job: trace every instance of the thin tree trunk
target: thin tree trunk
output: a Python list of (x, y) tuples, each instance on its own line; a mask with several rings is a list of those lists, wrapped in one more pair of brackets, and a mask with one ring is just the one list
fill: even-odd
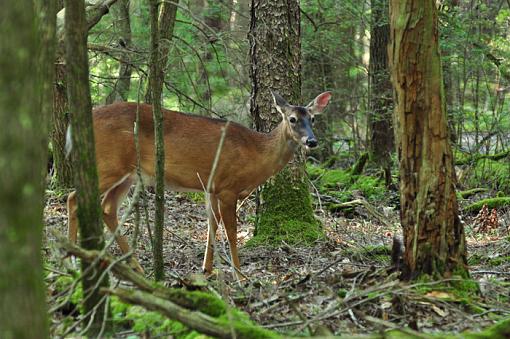
[(51, 111), (51, 86), (53, 79), (53, 65), (55, 38), (56, 4), (55, 0), (35, 3), (29, 0), (8, 1), (3, 3), (0, 15), (0, 64), (3, 68), (0, 72), (0, 117), (2, 121), (3, 130), (0, 134), (0, 287), (0, 338), (48, 338), (47, 310), (45, 301), (46, 295), (43, 279), (43, 268), (41, 256), (45, 177), (46, 173), (49, 111)]
[(435, 0), (390, 0), (391, 34), (390, 59), (392, 65), (392, 79), (396, 92), (396, 105), (395, 114), (398, 121), (397, 132), (399, 139), (400, 174), (401, 222), (404, 232), (405, 252), (404, 256), (405, 268), (404, 277), (413, 278), (426, 273), (436, 278), (448, 277), (454, 274), (468, 276), (466, 256), (466, 246), (463, 226), (458, 215), (458, 206), (455, 191), (455, 175), (447, 125), (444, 94), (438, 40), (437, 12)]
[[(251, 5), (250, 43), (252, 88), (250, 110), (257, 130), (267, 132), (273, 129), (281, 120), (281, 115), (275, 110), (270, 90), (276, 91), (291, 103), (301, 103), (300, 28), (300, 15), (299, 0), (294, 0), (283, 2), (275, 2), (267, 0), (252, 0)], [(305, 230), (318, 223), (314, 220), (308, 185), (304, 173), (304, 157), (301, 151), (297, 151), (295, 160), (285, 169), (267, 182), (261, 190), (261, 203), (257, 212), (256, 235), (266, 239), (276, 239), (288, 233), (290, 225), (298, 226)]]
[[(131, 35), (131, 31), (129, 7), (130, 2), (127, 0), (120, 0), (111, 7), (111, 12), (115, 19), (114, 24), (119, 34), (119, 46), (127, 51), (131, 46), (132, 42)], [(106, 104), (118, 101), (127, 101), (131, 82), (132, 67), (130, 64), (130, 53), (123, 53), (122, 59), (119, 63), (119, 77), (115, 84), (113, 89), (106, 99)]]
[(392, 88), (388, 65), (387, 47), (389, 42), (390, 29), (388, 19), (389, 2), (386, 0), (380, 1), (372, 0), (372, 21), (370, 45), (370, 55), (369, 76), (371, 93), (370, 100), (369, 120), (371, 133), (369, 143), (371, 160), (385, 171), (385, 181), (388, 188), (391, 184), (391, 156), (394, 146), (394, 138), (392, 122), (392, 113), (393, 105)]
[[(155, 13), (156, 17), (158, 34), (159, 56), (157, 60), (159, 64), (160, 71), (163, 75), (161, 82), (163, 82), (168, 60), (168, 55), (169, 53), (175, 25), (175, 20), (177, 12), (177, 8), (176, 4), (178, 4), (180, 0), (175, 0), (171, 2), (164, 2), (160, 5), (162, 6), (161, 11)], [(151, 83), (155, 78), (149, 75), (149, 81), (145, 95), (145, 102), (152, 103), (153, 97), (152, 92), (155, 86)]]
[(57, 186), (61, 188), (69, 188), (73, 186), (72, 168), (69, 160), (65, 155), (65, 148), (66, 132), (69, 122), (69, 110), (67, 94), (67, 89), (66, 68), (64, 60), (59, 57), (55, 63), (55, 70), (56, 78), (53, 93), (52, 130), (50, 134), (52, 147), (53, 163), (53, 179)]
[(151, 100), (153, 107), (155, 142), (155, 156), (156, 162), (155, 167), (156, 183), (155, 187), (156, 193), (156, 204), (153, 247), (154, 272), (156, 280), (164, 280), (163, 245), (164, 211), (164, 161), (165, 157), (164, 142), (163, 117), (161, 106), (161, 101), (162, 85), (164, 76), (162, 70), (160, 62), (160, 32), (158, 28), (158, 0), (150, 0), (151, 43), (150, 68), (150, 75), (149, 84)]
[[(72, 142), (73, 146), (72, 157), (78, 208), (77, 212), (80, 235), (80, 245), (86, 249), (101, 249), (104, 245), (102, 215), (99, 196), (92, 117), (92, 107), (90, 94), (87, 46), (87, 31), (84, 0), (65, 0), (66, 17), (65, 26), (66, 63), (67, 67), (69, 102), (71, 110)], [(95, 336), (100, 332), (104, 317), (106, 317), (104, 299), (99, 293), (99, 288), (108, 285), (107, 276), (100, 282), (102, 269), (98, 263), (91, 267), (90, 263), (82, 261), (81, 266), (84, 276), (82, 283), (84, 294), (84, 311), (91, 314), (84, 318), (84, 327), (91, 321), (88, 332), (88, 336)]]

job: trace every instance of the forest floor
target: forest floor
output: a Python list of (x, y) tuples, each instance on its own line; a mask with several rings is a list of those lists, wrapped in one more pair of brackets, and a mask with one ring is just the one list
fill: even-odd
[[(510, 211), (498, 211), (499, 229), (478, 230), (474, 216), (464, 216), (467, 236), (471, 277), (478, 285), (453, 277), (440, 283), (425, 281), (408, 284), (398, 282), (397, 273), (391, 273), (390, 255), (393, 235), (399, 236), (398, 211), (377, 206), (394, 227), (385, 226), (373, 219), (360, 207), (352, 218), (334, 215), (317, 209), (317, 217), (322, 221), (327, 237), (311, 247), (283, 244), (279, 248), (249, 247), (243, 246), (253, 233), (253, 202), (248, 202), (239, 213), (238, 233), (242, 271), (247, 277), (246, 281), (236, 282), (225, 259), (215, 263), (216, 274), (204, 284), (200, 275), (207, 230), (206, 214), (202, 202), (189, 194), (167, 194), (164, 240), (165, 268), (168, 286), (214, 289), (232, 305), (248, 313), (254, 321), (264, 327), (290, 334), (361, 334), (382, 331), (393, 328), (407, 328), (409, 332), (461, 332), (467, 330), (480, 330), (503, 318), (510, 316), (510, 240), (507, 229), (510, 224)], [(56, 299), (52, 287), (59, 276), (67, 274), (70, 262), (57, 247), (54, 231), (67, 235), (65, 197), (49, 192), (45, 212), (46, 223), (45, 256), (51, 308), (55, 309), (52, 327), (61, 326), (63, 314), (61, 309), (55, 307)], [(147, 275), (151, 277), (152, 256), (149, 233), (144, 225), (137, 242), (137, 256)], [(222, 232), (218, 232), (219, 258), (228, 257), (226, 238)], [(129, 216), (122, 232), (131, 238), (134, 231), (133, 217)], [(153, 220), (152, 196), (149, 192), (149, 219)], [(125, 337), (135, 334), (127, 328), (117, 337)], [(116, 256), (120, 253), (115, 244), (111, 250)]]

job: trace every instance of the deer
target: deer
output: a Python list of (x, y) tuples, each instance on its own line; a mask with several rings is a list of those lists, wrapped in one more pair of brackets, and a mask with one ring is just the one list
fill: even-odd
[[(208, 227), (207, 240), (202, 268), (204, 273), (211, 274), (213, 269), (213, 249), (218, 223), (222, 223), (225, 229), (232, 263), (236, 272), (241, 272), (237, 246), (237, 220), (236, 209), (238, 200), (245, 198), (269, 178), (281, 170), (293, 157), (299, 146), (309, 150), (319, 145), (312, 129), (314, 117), (325, 109), (331, 97), (331, 92), (321, 93), (306, 106), (293, 106), (277, 93), (271, 92), (274, 105), (283, 119), (270, 133), (258, 132), (230, 121), (225, 131), (226, 120), (204, 117), (163, 109), (164, 145), (166, 152), (164, 167), (165, 187), (172, 191), (183, 192), (204, 191), (204, 183), (208, 182), (219, 142), (223, 136), (223, 145), (209, 191), (205, 192)], [(128, 102), (118, 102), (93, 109), (93, 127), (95, 138), (95, 150), (104, 223), (114, 235), (122, 253), (131, 253), (126, 237), (117, 232), (119, 207), (125, 199), (131, 187), (140, 178), (137, 174), (137, 156), (134, 132), (137, 110), (139, 114), (139, 130), (138, 134), (139, 160), (143, 182), (151, 185), (155, 176), (155, 150), (152, 105)], [(76, 242), (78, 229), (76, 191), (70, 193), (67, 200), (68, 222), (68, 237), (72, 244)], [(141, 273), (145, 272), (134, 256), (130, 256), (130, 265)]]

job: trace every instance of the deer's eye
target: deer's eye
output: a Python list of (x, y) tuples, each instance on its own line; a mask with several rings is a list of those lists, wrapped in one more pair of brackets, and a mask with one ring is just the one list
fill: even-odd
[(289, 118), (290, 123), (294, 124), (298, 121), (297, 120), (296, 118), (292, 116), (292, 117)]

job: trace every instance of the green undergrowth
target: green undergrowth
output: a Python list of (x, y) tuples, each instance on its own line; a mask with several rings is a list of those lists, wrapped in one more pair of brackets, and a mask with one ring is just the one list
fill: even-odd
[(345, 170), (341, 169), (327, 169), (317, 165), (307, 164), (307, 172), (317, 188), (322, 194), (328, 195), (336, 198), (341, 202), (351, 201), (354, 197), (353, 193), (358, 192), (366, 199), (372, 202), (384, 200), (387, 191), (381, 179), (365, 175), (352, 175), (350, 169)]
[(188, 198), (190, 200), (198, 204), (204, 204), (205, 202), (205, 196), (203, 192), (183, 192), (182, 194)]
[(305, 181), (288, 180), (292, 175), (288, 169), (285, 169), (274, 177), (264, 186), (261, 196), (260, 216), (256, 223), (256, 228), (254, 237), (247, 242), (246, 246), (277, 246), (283, 243), (291, 245), (309, 245), (324, 237), (324, 234), (321, 223), (314, 217), (308, 185)]
[(486, 187), (497, 191), (501, 191), (507, 194), (510, 194), (510, 182), (509, 178), (510, 172), (510, 164), (505, 160), (496, 161), (488, 159), (480, 159), (475, 162), (473, 166), (464, 180), (463, 184), (467, 187)]

